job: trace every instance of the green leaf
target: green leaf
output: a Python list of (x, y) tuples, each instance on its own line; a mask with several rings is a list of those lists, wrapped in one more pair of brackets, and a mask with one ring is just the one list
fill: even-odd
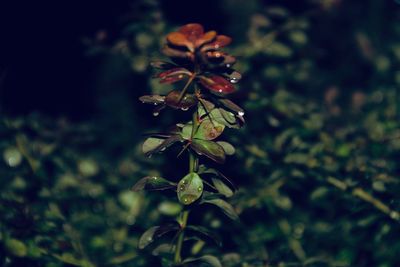
[(230, 186), (236, 190), (236, 187), (234, 183), (227, 177), (217, 170), (213, 168), (209, 168), (204, 165), (200, 165), (199, 168), (198, 173), (200, 174), (211, 175), (216, 176), (224, 180), (229, 183)]
[(198, 105), (198, 113), (199, 117), (202, 117), (213, 110), (215, 106), (212, 102), (206, 100), (201, 98), (199, 98), (200, 103)]
[(158, 210), (161, 214), (169, 216), (177, 216), (182, 210), (182, 205), (176, 202), (164, 201), (158, 205)]
[(202, 203), (206, 203), (214, 205), (220, 208), (224, 213), (226, 215), (233, 220), (238, 220), (239, 218), (233, 207), (227, 202), (221, 199), (217, 198), (218, 199), (204, 199), (203, 198)]
[(213, 141), (197, 139), (193, 139), (191, 145), (191, 147), (197, 154), (206, 156), (212, 160), (216, 162), (221, 164), (225, 162), (225, 152), (222, 146)]
[(188, 234), (189, 236), (192, 232), (197, 236), (203, 240), (206, 239), (212, 240), (214, 242), (218, 245), (221, 246), (222, 243), (221, 242), (220, 238), (214, 233), (210, 231), (206, 228), (201, 226), (191, 225), (190, 225), (185, 228), (188, 230)]
[(187, 175), (183, 178), (181, 180), (178, 184), (177, 194), (180, 202), (185, 205), (188, 205), (200, 198), (203, 192), (203, 184), (202, 180), (198, 174), (192, 172)]
[(158, 138), (152, 137), (150, 137), (145, 140), (142, 146), (142, 150), (144, 154), (147, 154), (153, 151), (154, 150), (163, 143), (165, 139)]
[(153, 242), (169, 232), (178, 231), (180, 226), (176, 223), (172, 223), (167, 225), (161, 226), (155, 226), (150, 228), (142, 234), (142, 235), (139, 240), (139, 244), (138, 245), (139, 249), (143, 249)]
[(6, 240), (5, 245), (6, 249), (12, 254), (18, 257), (24, 257), (27, 255), (28, 249), (26, 245), (21, 241), (13, 238)]
[(169, 254), (171, 254), (173, 251), (174, 246), (172, 244), (168, 243), (158, 245), (152, 252), (152, 255), (157, 256)]
[(163, 151), (168, 147), (174, 144), (174, 143), (182, 140), (181, 136), (177, 134), (178, 135), (173, 135), (165, 139), (159, 138), (151, 137), (145, 140), (143, 144), (142, 149), (146, 156), (148, 156), (154, 153), (162, 152)]
[(139, 180), (131, 189), (133, 191), (138, 192), (136, 191), (147, 190), (161, 190), (170, 189), (176, 187), (176, 183), (171, 182), (161, 177), (153, 176), (148, 176)]
[(224, 150), (226, 155), (234, 155), (235, 153), (235, 148), (230, 143), (223, 141), (217, 141), (218, 144), (223, 147)]
[(214, 267), (222, 267), (222, 266), (219, 260), (215, 256), (209, 255), (204, 255), (204, 256), (197, 258), (188, 258), (186, 259), (182, 262), (183, 264), (197, 262), (204, 263), (209, 266)]
[(209, 140), (212, 140), (216, 138), (221, 135), (224, 130), (225, 126), (215, 121), (211, 121), (208, 117), (201, 122), (201, 123), (194, 136), (194, 138)]
[(181, 133), (182, 138), (186, 140), (190, 140), (191, 138), (192, 131), (193, 127), (193, 125), (190, 121), (189, 123), (186, 123), (183, 127)]
[(233, 191), (224, 183), (219, 179), (215, 178), (212, 178), (213, 185), (214, 185), (218, 192), (225, 196), (226, 197), (231, 197), (233, 195)]

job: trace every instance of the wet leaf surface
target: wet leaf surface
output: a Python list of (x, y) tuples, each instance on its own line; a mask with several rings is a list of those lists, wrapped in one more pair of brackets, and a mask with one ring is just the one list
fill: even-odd
[(177, 192), (178, 198), (181, 203), (185, 205), (187, 205), (191, 204), (201, 197), (201, 196), (203, 192), (203, 184), (202, 180), (198, 174), (196, 173), (190, 173), (183, 178), (182, 178), (178, 184)]
[(216, 162), (221, 164), (225, 162), (225, 153), (224, 149), (220, 145), (215, 142), (207, 140), (195, 139), (193, 139), (190, 147), (194, 150), (197, 154), (206, 156), (207, 157)]

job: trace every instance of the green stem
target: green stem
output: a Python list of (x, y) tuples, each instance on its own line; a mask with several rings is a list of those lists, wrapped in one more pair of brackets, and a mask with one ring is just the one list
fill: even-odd
[[(184, 231), (186, 227), (188, 220), (190, 210), (187, 209), (180, 213), (180, 231), (177, 242), (175, 250), (174, 261), (175, 264), (179, 264), (182, 260), (181, 256), (181, 252), (184, 239)], [(191, 152), (189, 152), (189, 172), (196, 172), (198, 168), (198, 158), (196, 158), (195, 154)], [(196, 110), (193, 115), (193, 124), (192, 137), (194, 136), (197, 126), (198, 128), (197, 110)]]
[(178, 238), (176, 247), (175, 251), (174, 262), (176, 264), (180, 263), (182, 261), (181, 257), (181, 253), (184, 237), (184, 230), (186, 227), (188, 219), (189, 214), (189, 210), (186, 210), (181, 213), (181, 228), (180, 233)]

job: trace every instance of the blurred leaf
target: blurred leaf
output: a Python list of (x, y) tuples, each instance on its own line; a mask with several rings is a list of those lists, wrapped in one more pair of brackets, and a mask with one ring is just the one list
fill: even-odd
[(189, 232), (189, 234), (191, 233), (197, 235), (202, 239), (206, 238), (206, 240), (211, 240), (221, 247), (222, 244), (220, 238), (214, 233), (210, 231), (206, 228), (201, 226), (191, 225), (187, 226), (187, 228)]
[(233, 220), (239, 220), (239, 218), (233, 207), (227, 202), (221, 199), (217, 198), (215, 199), (202, 199), (201, 203), (206, 203), (214, 205), (220, 208), (223, 212), (226, 215)]
[(218, 267), (222, 267), (222, 266), (219, 260), (214, 256), (208, 255), (203, 256), (198, 258), (188, 258), (183, 261), (182, 264), (192, 263), (197, 262), (202, 263), (207, 265), (205, 266)]
[(27, 255), (28, 251), (28, 249), (26, 245), (21, 241), (17, 239), (11, 238), (12, 239), (7, 239), (5, 243), (5, 248), (12, 254), (18, 257), (24, 257)]
[(227, 185), (223, 183), (220, 179), (212, 178), (213, 185), (214, 185), (218, 192), (225, 196), (225, 197), (229, 197), (233, 196), (233, 192)]
[(178, 231), (180, 226), (176, 223), (173, 224), (171, 224), (160, 226), (155, 226), (150, 228), (145, 232), (144, 232), (140, 238), (138, 246), (139, 249), (143, 249), (153, 242), (155, 241), (164, 235), (171, 232)]

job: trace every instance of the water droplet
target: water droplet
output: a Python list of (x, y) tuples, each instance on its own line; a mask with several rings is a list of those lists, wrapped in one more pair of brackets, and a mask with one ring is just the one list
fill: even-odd
[(222, 93), (224, 91), (221, 89), (219, 89), (218, 92)]
[(181, 109), (182, 111), (186, 111), (189, 110), (189, 107), (182, 107)]
[(243, 111), (239, 111), (238, 114), (240, 116), (244, 116), (245, 114)]
[(161, 151), (165, 151), (166, 149), (166, 147), (164, 147), (159, 150)]
[(154, 176), (155, 177), (152, 177), (153, 180), (157, 180), (158, 178)]
[(155, 102), (153, 104), (156, 106), (159, 104)]
[(150, 242), (154, 239), (151, 237), (152, 236), (148, 237), (148, 241), (150, 241)]
[(231, 64), (226, 64), (226, 67), (229, 68), (231, 67)]
[(158, 116), (159, 114), (159, 112), (153, 112), (153, 116)]
[(189, 200), (186, 198), (184, 198), (183, 201), (184, 203), (188, 203)]
[(202, 187), (198, 187), (198, 191), (201, 192), (203, 191), (203, 188)]
[(188, 182), (186, 179), (182, 181), (182, 184), (187, 184)]
[(238, 83), (239, 79), (235, 78), (231, 78), (229, 81), (234, 84)]

